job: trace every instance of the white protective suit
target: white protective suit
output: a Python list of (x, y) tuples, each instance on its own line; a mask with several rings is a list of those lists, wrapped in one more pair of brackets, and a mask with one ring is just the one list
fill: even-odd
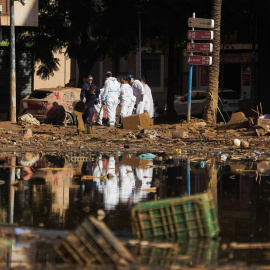
[(101, 125), (102, 125), (103, 113), (102, 97), (103, 96), (104, 88), (102, 88), (101, 90), (100, 88), (100, 93), (98, 97), (99, 101), (100, 102), (96, 105), (94, 105), (94, 109), (96, 118), (96, 123), (100, 124)]
[[(128, 115), (129, 109), (132, 103), (132, 99), (133, 93), (132, 87), (128, 84), (122, 84), (120, 90), (120, 107), (121, 105), (120, 116), (123, 117), (124, 117)], [(132, 91), (132, 95), (131, 97), (131, 93)]]
[(103, 101), (105, 102), (107, 109), (107, 113), (110, 127), (111, 126), (115, 126), (116, 118), (116, 108), (117, 108), (120, 91), (120, 85), (116, 78), (114, 77), (110, 77), (106, 79), (104, 86)]
[(125, 203), (132, 203), (132, 192), (135, 185), (134, 173), (133, 172), (131, 166), (121, 164), (119, 167), (119, 172), (120, 172), (119, 176), (120, 184), (120, 202)]
[(136, 110), (136, 114), (138, 114), (142, 111), (144, 111), (144, 100), (142, 101), (140, 101), (142, 94), (144, 97), (145, 92), (144, 87), (140, 81), (138, 80), (134, 80), (133, 85), (132, 83), (133, 94), (136, 98), (137, 109)]
[(101, 176), (105, 175), (105, 172), (103, 172), (103, 164), (102, 155), (99, 155), (98, 159), (93, 169), (93, 176), (96, 177), (92, 180), (95, 182), (96, 182), (98, 189), (99, 192), (102, 193), (104, 188), (104, 183), (105, 181), (100, 179)]
[(136, 112), (138, 114), (145, 113), (143, 112), (148, 111), (149, 114), (150, 106), (150, 101), (149, 97), (145, 94), (142, 103), (141, 101), (137, 107)]
[(128, 109), (127, 116), (131, 115), (133, 114), (133, 110), (136, 103), (136, 98), (133, 94), (133, 88), (131, 87), (128, 89), (130, 90), (131, 102), (131, 103)]
[(155, 117), (154, 116), (154, 108), (153, 99), (150, 87), (146, 84), (144, 85), (145, 95), (147, 95), (149, 99), (149, 109), (148, 111), (151, 118)]
[(114, 156), (109, 156), (108, 164), (106, 172), (107, 176), (108, 174), (112, 174), (114, 176), (111, 178), (106, 180), (106, 185), (104, 188), (104, 193), (103, 191), (105, 209), (103, 210), (114, 210), (117, 205), (118, 205), (119, 201), (119, 194), (118, 179), (115, 170), (115, 160)]
[(137, 203), (143, 200), (147, 197), (148, 192), (147, 191), (143, 191), (143, 189), (147, 189), (151, 188), (151, 184), (153, 176), (153, 168), (150, 167), (153, 165), (153, 161), (149, 161), (148, 166), (149, 167), (145, 169), (136, 167), (135, 169), (137, 181), (141, 182), (141, 186), (138, 190), (137, 188), (133, 198), (133, 202), (136, 203)]

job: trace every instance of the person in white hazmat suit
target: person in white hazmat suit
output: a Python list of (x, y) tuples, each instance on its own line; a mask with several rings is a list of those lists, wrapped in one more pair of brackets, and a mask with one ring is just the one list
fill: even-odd
[[(120, 109), (121, 124), (122, 122), (122, 118), (126, 116), (128, 116), (129, 110), (129, 109), (132, 105), (132, 100), (133, 92), (132, 87), (128, 84), (128, 80), (126, 78), (122, 78), (121, 80), (120, 95), (120, 103), (121, 111)], [(133, 106), (134, 108), (134, 105)]]
[(102, 99), (105, 104), (107, 108), (107, 113), (110, 127), (114, 127), (116, 122), (116, 109), (118, 105), (119, 96), (120, 92), (120, 85), (116, 78), (111, 76), (113, 75), (112, 74), (109, 70), (106, 74), (106, 80), (104, 84), (104, 90)]
[(102, 125), (103, 113), (103, 109), (102, 98), (104, 90), (104, 88), (103, 88), (99, 90), (99, 93), (97, 97), (97, 101), (95, 102), (94, 109), (95, 114), (96, 118), (96, 124), (101, 125)]
[(140, 80), (143, 86), (144, 86), (145, 94), (146, 95), (148, 96), (149, 100), (149, 111), (148, 111), (150, 118), (153, 118), (154, 116), (154, 106), (152, 94), (150, 87), (146, 84), (146, 80), (143, 78)]
[(128, 76), (128, 81), (131, 86), (133, 90), (133, 94), (136, 98), (136, 106), (137, 106), (136, 110), (136, 114), (139, 114), (144, 112), (145, 108), (145, 102), (146, 102), (148, 98), (146, 97), (145, 99), (145, 92), (144, 88), (142, 84), (139, 80), (135, 80), (135, 79), (132, 74)]
[(128, 116), (133, 114), (134, 107), (136, 103), (136, 98), (133, 94), (133, 90), (131, 87), (132, 92), (131, 93), (131, 104), (129, 108), (128, 109), (127, 117)]
[(105, 209), (103, 210), (114, 210), (117, 205), (118, 205), (119, 201), (119, 195), (118, 178), (115, 171), (115, 160), (114, 156), (109, 156), (108, 164), (106, 172), (108, 178), (108, 176), (110, 176), (106, 181), (106, 185), (105, 185), (103, 193), (104, 199), (104, 203)]

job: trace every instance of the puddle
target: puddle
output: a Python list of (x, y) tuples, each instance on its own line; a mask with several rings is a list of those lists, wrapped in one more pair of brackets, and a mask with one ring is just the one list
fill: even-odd
[[(46, 234), (51, 236), (50, 240), (42, 241), (41, 237), (23, 239), (19, 237), (11, 238), (12, 247), (0, 251), (1, 262), (0, 267), (31, 265), (61, 264), (61, 260), (52, 249), (53, 243), (59, 239), (60, 231), (66, 233), (73, 230), (89, 215), (97, 216), (97, 211), (102, 208), (106, 214), (104, 221), (120, 240), (127, 242), (133, 238), (130, 221), (130, 209), (139, 202), (191, 195), (211, 190), (216, 206), (220, 228), (220, 241), (194, 239), (184, 242), (165, 245), (165, 243), (130, 244), (129, 248), (141, 264), (154, 265), (164, 267), (184, 265), (186, 266), (220, 264), (227, 264), (240, 261), (247, 265), (254, 264), (270, 264), (269, 250), (265, 247), (261, 249), (246, 247), (244, 251), (230, 246), (231, 242), (248, 243), (265, 243), (270, 242), (269, 228), (270, 190), (270, 165), (268, 161), (223, 163), (210, 164), (210, 162), (192, 162), (192, 160), (159, 156), (152, 160), (142, 159), (134, 155), (104, 155), (96, 154), (84, 156), (61, 156), (43, 153), (26, 153), (22, 155), (7, 156), (0, 159), (0, 223), (3, 231), (13, 228), (27, 228), (35, 231), (37, 235)], [(3, 233), (5, 240), (9, 238)]]

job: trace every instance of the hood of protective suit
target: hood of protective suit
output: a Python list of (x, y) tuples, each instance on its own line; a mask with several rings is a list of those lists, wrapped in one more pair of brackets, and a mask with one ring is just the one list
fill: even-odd
[(107, 80), (116, 81), (118, 80), (114, 77), (110, 77), (108, 78), (107, 79)]

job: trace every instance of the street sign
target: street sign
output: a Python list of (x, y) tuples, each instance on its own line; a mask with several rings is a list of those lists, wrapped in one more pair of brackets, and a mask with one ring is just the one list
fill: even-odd
[(187, 46), (187, 51), (190, 52), (212, 52), (213, 50), (213, 44), (211, 43), (188, 43)]
[(199, 40), (213, 40), (214, 34), (214, 32), (210, 30), (207, 31), (203, 30), (189, 30), (188, 33), (188, 39)]
[(196, 18), (189, 18), (188, 21), (188, 27), (206, 28), (210, 29), (214, 28), (214, 20), (212, 19)]
[(212, 65), (212, 57), (210, 56), (203, 56), (195, 55), (193, 56), (189, 56), (188, 61), (189, 64), (192, 65), (203, 65), (207, 66)]

